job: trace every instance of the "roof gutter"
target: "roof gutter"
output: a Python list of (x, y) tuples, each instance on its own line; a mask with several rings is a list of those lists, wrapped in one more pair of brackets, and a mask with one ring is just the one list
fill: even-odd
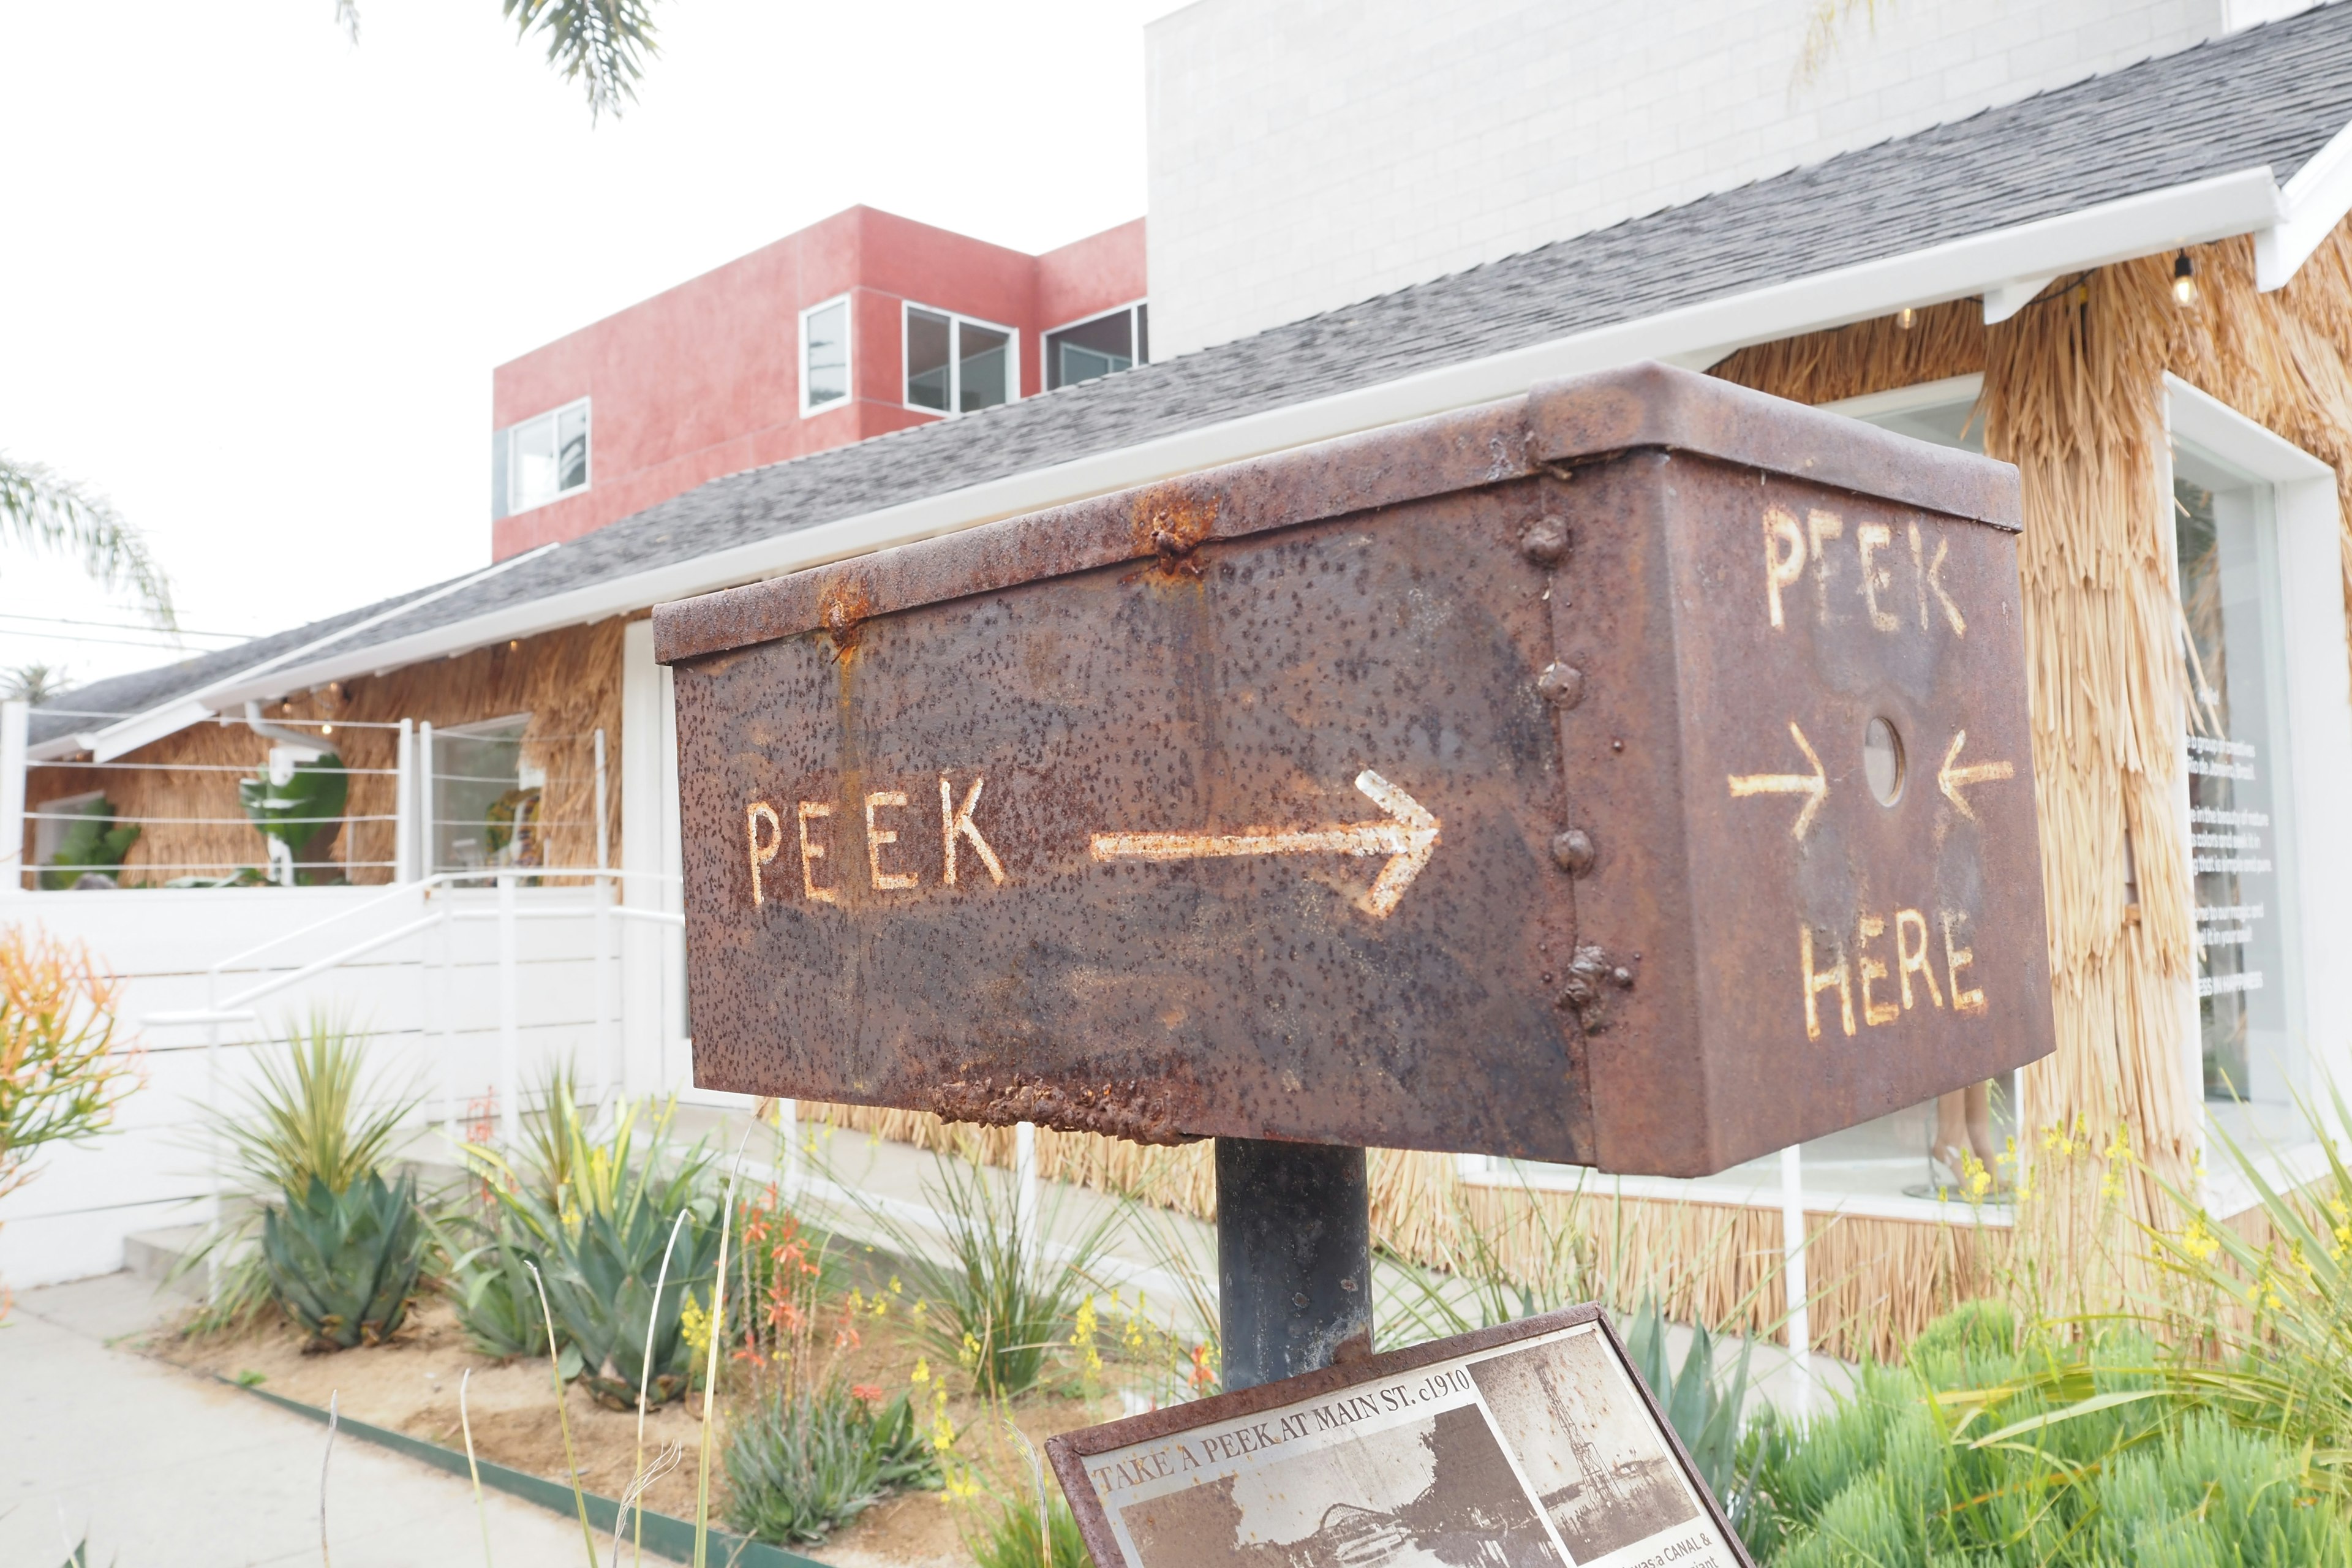
[[(1522, 393), (1537, 382), (1654, 358), (1701, 367), (1738, 348), (1944, 301), (2016, 289), (2035, 280), (2237, 235), (2267, 234), (2299, 217), (2266, 164), (1568, 335), (1534, 345), (1256, 414), (793, 531), (523, 604), (363, 648), (331, 651), (260, 679), (243, 672), (189, 700), (217, 705), (418, 662), (861, 554), (1213, 466)], [(2352, 153), (2352, 130), (2329, 145)], [(2352, 204), (2352, 155), (2341, 184)]]

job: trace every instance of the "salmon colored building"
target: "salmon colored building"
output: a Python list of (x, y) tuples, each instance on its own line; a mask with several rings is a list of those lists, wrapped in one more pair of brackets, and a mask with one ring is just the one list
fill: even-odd
[(1028, 396), (1148, 360), (1144, 219), (1034, 256), (857, 205), (501, 365), (493, 373), (493, 552), (496, 560), (583, 535), (718, 478)]

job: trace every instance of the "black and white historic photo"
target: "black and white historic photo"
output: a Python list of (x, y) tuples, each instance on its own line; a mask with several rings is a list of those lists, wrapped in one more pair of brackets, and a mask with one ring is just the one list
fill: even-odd
[(1501, 1432), (1566, 1546), (1578, 1563), (1588, 1563), (1699, 1516), (1701, 1509), (1627, 1374), (1599, 1332), (1586, 1330), (1473, 1363), (1470, 1371)]
[(1307, 1450), (1279, 1462), (1251, 1468), (1127, 1505), (1119, 1513), (1143, 1568), (1567, 1568), (1477, 1407), (1466, 1403), (1421, 1420)]

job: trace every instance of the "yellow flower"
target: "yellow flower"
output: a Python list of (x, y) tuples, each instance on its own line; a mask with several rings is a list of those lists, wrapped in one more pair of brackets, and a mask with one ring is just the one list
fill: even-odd
[(687, 1343), (698, 1353), (707, 1352), (710, 1343), (711, 1332), (710, 1316), (695, 1297), (688, 1296), (682, 1306), (680, 1316), (680, 1332)]
[(2184, 1251), (2200, 1263), (2210, 1260), (2219, 1249), (2219, 1240), (2208, 1225), (2203, 1215), (2200, 1214), (2191, 1216), (2182, 1235), (2181, 1245)]
[(903, 1293), (903, 1288), (898, 1276), (894, 1275), (889, 1279), (888, 1289), (892, 1295), (899, 1295)]
[(928, 1384), (932, 1376), (926, 1358), (919, 1358), (911, 1375), (912, 1384), (919, 1385)]

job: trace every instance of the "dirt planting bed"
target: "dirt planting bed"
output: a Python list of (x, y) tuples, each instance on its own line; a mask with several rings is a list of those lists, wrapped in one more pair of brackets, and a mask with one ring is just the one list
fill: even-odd
[[(563, 1484), (565, 1450), (546, 1362), (494, 1363), (470, 1350), (446, 1302), (428, 1297), (389, 1345), (324, 1354), (305, 1353), (298, 1331), (276, 1321), (235, 1333), (195, 1338), (157, 1334), (146, 1345), (150, 1352), (196, 1373), (246, 1383), (323, 1409), (333, 1396), (348, 1416), (463, 1451), (458, 1390), (464, 1380), (477, 1455)], [(958, 1568), (971, 1562), (962, 1533), (979, 1522), (971, 1509), (993, 1510), (996, 1499), (1029, 1495), (1028, 1463), (990, 1408), (970, 1395), (957, 1377), (948, 1414), (961, 1430), (955, 1451), (979, 1470), (984, 1481), (975, 1503), (961, 1505), (937, 1491), (902, 1494), (877, 1505), (820, 1545), (791, 1549), (842, 1568)], [(583, 1486), (594, 1493), (615, 1498), (629, 1485), (636, 1447), (637, 1415), (602, 1407), (576, 1383), (564, 1393)], [(666, 1442), (682, 1445), (684, 1458), (646, 1497), (648, 1509), (685, 1520), (695, 1516), (700, 1397), (649, 1411), (644, 1440), (648, 1457)], [(1074, 1386), (1034, 1392), (1013, 1403), (1013, 1417), (1031, 1441), (1120, 1415), (1117, 1396), (1084, 1398)], [(895, 1323), (876, 1323), (843, 1361), (849, 1380), (894, 1393), (906, 1386), (921, 1352)], [(722, 1378), (721, 1420), (750, 1399), (744, 1368)], [(711, 1458), (711, 1521), (724, 1524), (728, 1489), (721, 1454)]]

